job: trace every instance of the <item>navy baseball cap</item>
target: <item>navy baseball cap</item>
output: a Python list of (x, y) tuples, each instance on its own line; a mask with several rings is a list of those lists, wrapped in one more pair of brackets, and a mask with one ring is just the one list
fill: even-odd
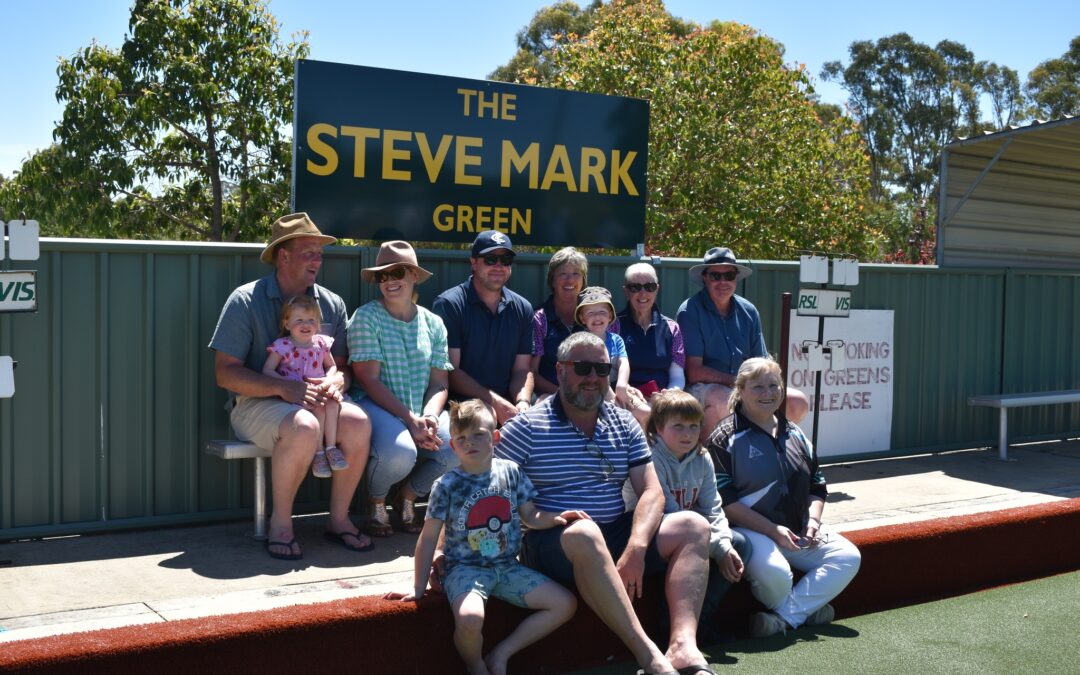
[(483, 255), (498, 249), (505, 249), (513, 252), (512, 244), (510, 238), (506, 235), (500, 232), (492, 230), (487, 230), (480, 233), (476, 238), (471, 249), (471, 256), (475, 258)]

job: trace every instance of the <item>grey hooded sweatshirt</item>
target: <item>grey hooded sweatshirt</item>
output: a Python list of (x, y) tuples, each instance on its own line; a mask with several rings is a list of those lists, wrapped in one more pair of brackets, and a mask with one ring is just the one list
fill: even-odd
[[(686, 510), (693, 510), (705, 517), (711, 525), (710, 548), (710, 557), (718, 561), (732, 549), (731, 532), (727, 519), (721, 507), (721, 501), (717, 488), (713, 462), (708, 452), (702, 452), (700, 447), (696, 447), (680, 460), (674, 455), (658, 435), (651, 447), (653, 463), (665, 495), (665, 514)], [(622, 488), (628, 511), (635, 507), (638, 500), (628, 479)]]

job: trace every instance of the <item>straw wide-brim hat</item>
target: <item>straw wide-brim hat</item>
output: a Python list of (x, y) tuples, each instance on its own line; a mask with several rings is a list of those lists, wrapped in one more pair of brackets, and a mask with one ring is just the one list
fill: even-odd
[(414, 249), (407, 241), (395, 240), (382, 243), (377, 255), (375, 266), (361, 269), (361, 278), (368, 283), (375, 283), (375, 273), (397, 266), (406, 266), (416, 271), (418, 278), (417, 285), (431, 278), (432, 274), (418, 265)]
[(688, 275), (692, 284), (700, 287), (704, 286), (702, 275), (709, 267), (717, 265), (729, 265), (734, 267), (738, 274), (736, 281), (749, 277), (752, 273), (752, 269), (748, 267), (738, 263), (734, 253), (728, 247), (715, 247), (708, 250), (704, 256), (702, 263), (691, 267), (688, 271)]
[(320, 239), (323, 246), (334, 244), (337, 240), (335, 237), (322, 234), (310, 218), (307, 213), (302, 212), (282, 216), (273, 224), (271, 238), (260, 255), (260, 259), (263, 263), (273, 265), (275, 248), (280, 244), (288, 240), (300, 237), (314, 237)]
[(581, 309), (587, 305), (600, 304), (606, 304), (610, 310), (612, 319), (617, 315), (612, 299), (610, 291), (603, 287), (594, 286), (583, 289), (578, 296), (577, 306), (575, 310), (575, 320), (580, 324), (584, 325), (580, 318)]

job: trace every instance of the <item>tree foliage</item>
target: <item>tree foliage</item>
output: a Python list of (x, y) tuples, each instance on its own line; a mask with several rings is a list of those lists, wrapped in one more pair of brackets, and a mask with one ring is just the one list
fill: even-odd
[(991, 129), (1000, 130), (1016, 124), (1029, 117), (1027, 106), (1021, 88), (1018, 73), (1014, 69), (984, 61), (977, 64), (977, 75), (980, 90), (988, 96), (993, 117)]
[[(875, 41), (854, 41), (849, 48), (850, 63), (835, 61), (824, 64), (822, 78), (839, 82), (848, 94), (848, 110), (857, 122), (870, 157), (871, 194), (876, 205), (871, 221), (883, 226), (891, 258), (916, 262), (925, 260), (934, 231), (919, 215), (935, 209), (938, 160), (945, 145), (956, 138), (970, 136), (988, 129), (996, 130), (1023, 120), (1027, 114), (1016, 71), (987, 61), (977, 61), (965, 45), (945, 40), (932, 47), (918, 42), (903, 32)], [(982, 120), (980, 103), (983, 97), (988, 98), (994, 121)]]
[(56, 145), (29, 158), (3, 198), (39, 208), (45, 222), (64, 222), (98, 236), (145, 236), (222, 241), (260, 239), (271, 215), (287, 208), (291, 144), (283, 131), (292, 120), (292, 64), (308, 52), (306, 39), (282, 44), (276, 21), (262, 0), (135, 0), (124, 44), (117, 51), (94, 43), (59, 63), (57, 97), (66, 107), (54, 134)]
[(529, 75), (542, 85), (592, 92), (644, 98), (650, 100), (649, 181), (645, 241), (651, 252), (698, 257), (710, 246), (729, 244), (740, 256), (792, 258), (797, 247), (851, 252), (865, 257), (875, 246), (874, 236), (865, 230), (861, 209), (867, 195), (867, 167), (857, 132), (846, 117), (825, 124), (817, 117), (805, 72), (782, 65), (782, 46), (742, 25), (717, 23), (681, 37), (671, 32), (669, 16), (659, 0), (614, 1), (595, 10), (593, 26), (587, 35), (563, 37), (550, 54), (550, 74), (534, 71)]
[[(562, 0), (537, 11), (530, 23), (517, 33), (518, 50), (509, 62), (499, 67), (489, 75), (490, 79), (509, 82), (536, 84), (541, 81), (549, 81), (555, 73), (551, 61), (552, 52), (560, 42), (574, 41), (588, 34), (593, 28), (597, 12), (603, 5), (602, 0), (593, 0), (586, 7), (581, 7), (571, 0)], [(676, 37), (683, 37), (700, 28), (697, 24), (666, 13), (664, 19), (668, 33)]]
[(872, 41), (855, 41), (849, 47), (850, 62), (846, 67), (838, 61), (826, 63), (821, 74), (824, 80), (839, 81), (849, 96), (849, 108), (857, 121), (870, 155), (873, 197), (877, 200), (887, 199), (892, 191), (899, 189), (918, 199), (929, 198), (936, 180), (935, 161), (944, 145), (958, 135), (970, 135), (980, 129), (978, 104), (979, 70), (971, 52), (958, 43), (943, 41), (933, 48), (915, 41), (905, 32)]
[(1031, 71), (1025, 89), (1039, 117), (1045, 119), (1057, 119), (1067, 115), (1080, 115), (1080, 36), (1076, 36), (1070, 43), (1069, 49), (1061, 57), (1044, 61)]

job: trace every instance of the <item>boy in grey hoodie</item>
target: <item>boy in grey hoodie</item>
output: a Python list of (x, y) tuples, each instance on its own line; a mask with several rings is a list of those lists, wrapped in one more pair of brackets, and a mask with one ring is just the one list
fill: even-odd
[[(652, 461), (666, 497), (665, 514), (686, 510), (696, 511), (708, 520), (711, 526), (709, 579), (699, 624), (699, 644), (714, 644), (725, 638), (715, 625), (715, 615), (720, 602), (732, 584), (741, 579), (744, 568), (743, 562), (750, 554), (750, 544), (742, 534), (731, 530), (721, 506), (712, 459), (699, 442), (700, 427), (705, 413), (701, 405), (691, 394), (675, 389), (663, 391), (652, 398), (652, 411), (645, 431), (652, 451)], [(629, 509), (633, 507), (636, 498), (627, 483), (623, 493)]]

